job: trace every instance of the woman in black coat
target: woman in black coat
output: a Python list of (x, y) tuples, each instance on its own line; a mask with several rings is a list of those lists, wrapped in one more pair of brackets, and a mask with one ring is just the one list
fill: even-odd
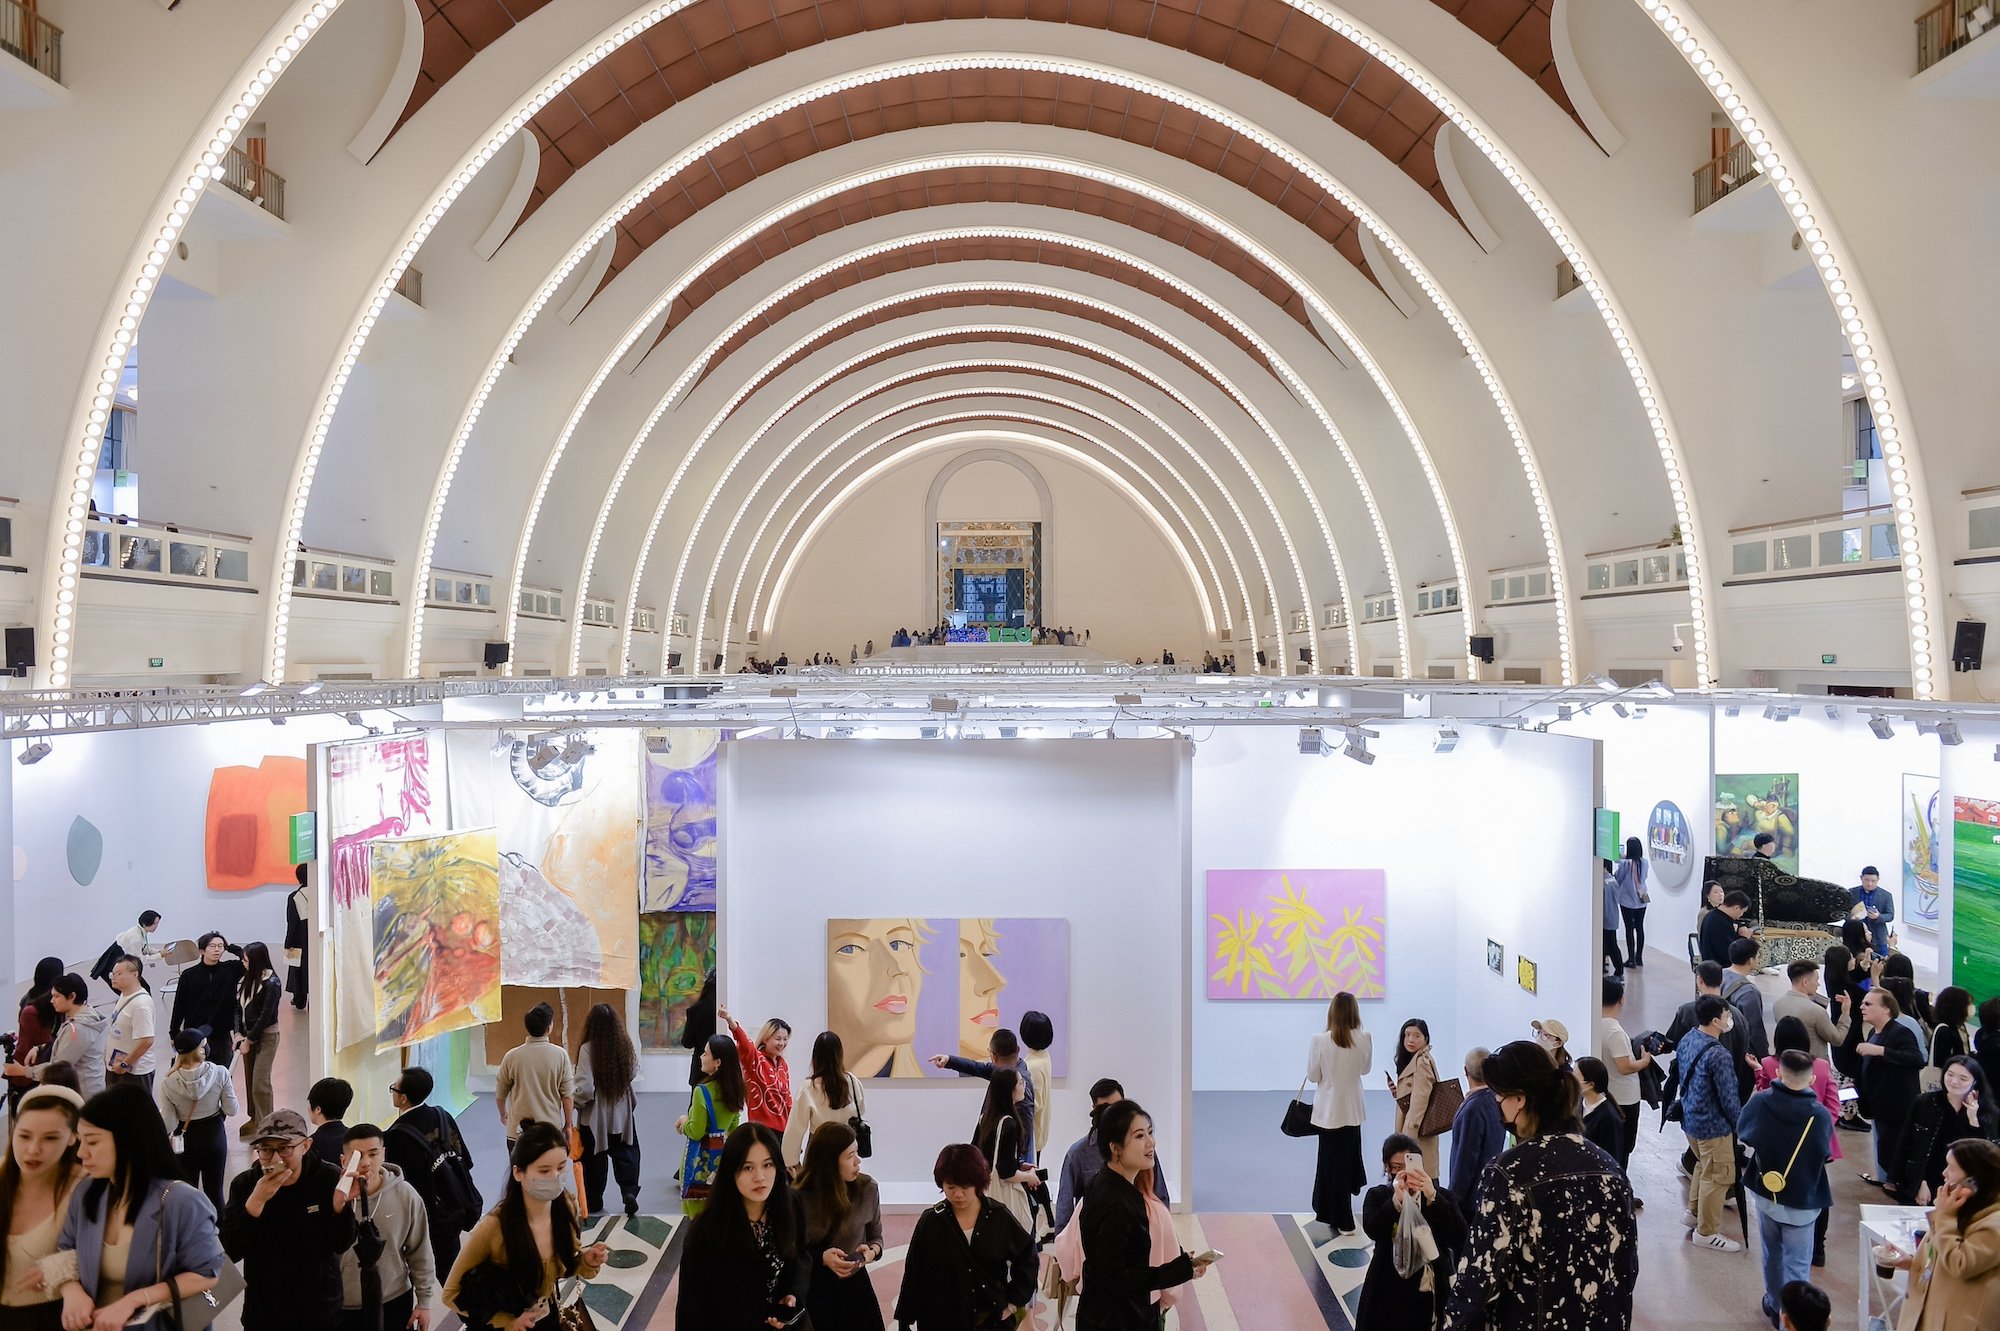
[(1991, 1141), (2000, 1140), (2000, 1105), (1996, 1105), (1982, 1069), (1974, 1058), (1960, 1056), (1944, 1068), (1942, 1089), (1921, 1094), (1913, 1105), (1902, 1134), (1889, 1181), (1898, 1200), (1905, 1205), (1929, 1205), (1941, 1187), (1948, 1149), (1959, 1140), (1970, 1138)]
[(1146, 1198), (1137, 1185), (1138, 1176), (1157, 1169), (1151, 1118), (1135, 1101), (1123, 1100), (1107, 1107), (1098, 1121), (1098, 1149), (1106, 1164), (1084, 1193), (1079, 1220), (1083, 1252), (1083, 1283), (1078, 1304), (1077, 1331), (1158, 1331), (1163, 1314), (1152, 1293), (1186, 1283), (1206, 1273), (1207, 1263), (1197, 1263), (1183, 1249), (1175, 1259), (1157, 1266), (1151, 1263), (1152, 1241)]
[(680, 1272), (675, 1325), (707, 1331), (762, 1331), (774, 1322), (790, 1326), (802, 1321), (811, 1274), (800, 1204), (780, 1163), (782, 1143), (776, 1132), (761, 1124), (743, 1123), (728, 1135), (717, 1169), (713, 1191), (704, 1209), (690, 1221)]
[(946, 1199), (920, 1214), (904, 1260), (904, 1271), (894, 1316), (902, 1331), (963, 1331), (1014, 1326), (1013, 1315), (1034, 1297), (1038, 1267), (1033, 1240), (1003, 1205), (983, 1195), (991, 1177), (985, 1158), (969, 1143), (945, 1146), (934, 1165), (934, 1178)]
[[(1388, 1183), (1372, 1187), (1363, 1199), (1362, 1229), (1374, 1246), (1357, 1309), (1356, 1331), (1432, 1331), (1441, 1317), (1449, 1290), (1450, 1277), (1466, 1238), (1466, 1226), (1455, 1200), (1425, 1173), (1419, 1142), (1404, 1134), (1391, 1134), (1383, 1143), (1383, 1161)], [(1438, 1247), (1438, 1257), (1407, 1278), (1396, 1270), (1393, 1245), (1407, 1195), (1418, 1195), (1420, 1209)]]
[(1863, 1061), (1857, 1082), (1862, 1108), (1873, 1122), (1877, 1175), (1863, 1174), (1864, 1181), (1881, 1184), (1891, 1180), (1906, 1121), (1920, 1093), (1920, 1073), (1925, 1061), (1916, 1037), (1896, 1019), (1902, 1014), (1895, 998), (1885, 987), (1871, 988), (1859, 1011), (1867, 1032), (1855, 1049)]

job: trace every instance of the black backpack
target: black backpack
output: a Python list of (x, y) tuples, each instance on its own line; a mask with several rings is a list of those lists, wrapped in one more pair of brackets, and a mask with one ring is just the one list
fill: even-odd
[(463, 1140), (450, 1116), (429, 1105), (435, 1117), (430, 1131), (420, 1130), (409, 1122), (409, 1114), (388, 1130), (401, 1135), (410, 1148), (405, 1175), (423, 1198), (433, 1223), (450, 1225), (458, 1231), (468, 1230), (485, 1210), (483, 1198), (474, 1180)]

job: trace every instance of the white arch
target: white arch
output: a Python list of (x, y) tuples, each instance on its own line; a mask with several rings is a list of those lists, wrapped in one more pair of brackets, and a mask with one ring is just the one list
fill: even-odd
[[(1075, 249), (1126, 264), (1194, 300), (1244, 337), (1271, 365), (1280, 379), (1318, 418), (1342, 456), (1373, 525), (1398, 609), (1399, 661), (1406, 676), (1410, 669), (1408, 617), (1393, 549), (1371, 487), (1346, 440), (1316, 394), (1276, 348), (1230, 310), (1166, 270), (1130, 252), (1055, 231), (1015, 226), (960, 226), (906, 234), (887, 241), (857, 248), (815, 267), (779, 287), (718, 334), (684, 371), (682, 382), (698, 374), (729, 341), (796, 292), (841, 269), (896, 251), (962, 239), (1016, 239), (1053, 247)], [(1223, 386), (1266, 432), (1291, 471), (1332, 550), (1331, 527), (1305, 474), (1276, 431), (1270, 428), (1249, 398), (1224, 379)], [(697, 539), (707, 511), (706, 506), (689, 533), (681, 562)], [(747, 445), (732, 458), (721, 477), (724, 483), (748, 451)], [(581, 619), (576, 622), (573, 654), (581, 654)], [(678, 594), (680, 574), (677, 570), (669, 601)], [(1343, 565), (1335, 553), (1336, 576)], [(1314, 609), (1309, 598), (1303, 609)]]
[[(943, 618), (936, 610), (935, 541), (938, 505), (949, 480), (966, 467), (982, 461), (995, 461), (1011, 467), (1027, 479), (1037, 494), (1041, 528), (1039, 540), (1042, 564), (1037, 587), (1045, 607), (1053, 603), (1055, 557), (1055, 505), (1053, 493), (1041, 471), (1011, 450), (989, 448), (972, 450), (949, 459), (933, 478), (925, 497), (919, 566), (925, 569), (924, 596), (929, 612), (923, 622), (935, 624)], [(1215, 619), (1207, 610), (1205, 584), (1200, 584), (1205, 624), (1211, 637), (1215, 632)], [(726, 668), (727, 627), (725, 623), (724, 634)], [(700, 643), (698, 632), (696, 642), (698, 660)]]
[[(1033, 362), (988, 359), (977, 361), (957, 361), (905, 371), (852, 396), (808, 427), (768, 466), (737, 509), (720, 543), (699, 603), (706, 611), (734, 532), (788, 452), (835, 417), (861, 401), (896, 385), (948, 369), (1011, 369), (1055, 377), (1105, 394), (1146, 419), (1191, 454), (1194, 450), (1161, 419), (1130, 398), (1101, 383)], [(985, 386), (940, 392), (918, 400), (919, 404), (967, 396), (1004, 396), (1043, 401), (1088, 416), (1125, 435), (1136, 446), (1147, 452), (1189, 496), (1207, 523), (1230, 566), (1254, 643), (1259, 635), (1255, 606), (1226, 536), (1198, 492), (1171, 463), (1140, 436), (1102, 413), (1066, 399), (1021, 388)], [(724, 618), (724, 635), (736, 621), (736, 610), (747, 565), (775, 517), (798, 486), (831, 451), (830, 447), (807, 464), (769, 506), (747, 546), (732, 587)], [(1234, 634), (1226, 596), (1217, 577), (1218, 603), (1222, 609), (1224, 629)], [(1260, 566), (1263, 562), (1254, 531), (1244, 522), (1242, 532)], [(759, 606), (754, 598), (745, 624), (755, 622)], [(1215, 577), (1214, 567), (1196, 535), (1197, 544)], [(1275, 588), (1265, 588), (1276, 606)], [(907, 410), (916, 404), (904, 403), (898, 410)], [(1234, 499), (1224, 489), (1225, 497), (1234, 506)], [(1194, 529), (1182, 513), (1183, 523)]]
[[(874, 464), (853, 479), (819, 513), (801, 535), (772, 590), (773, 617), (798, 560), (827, 520), (873, 479), (908, 458), (940, 448), (956, 446), (970, 439), (988, 440), (999, 439), (1032, 448), (1044, 448), (1099, 475), (1120, 492), (1149, 519), (1180, 560), (1198, 602), (1204, 606), (1199, 577), (1183, 545), (1158, 514), (1124, 479), (1090, 456), (1060, 442), (1025, 431), (985, 429), (958, 431), (916, 443)], [(922, 423), (877, 442), (844, 465), (851, 467), (870, 452), (910, 433), (937, 426), (939, 422)], [(1213, 618), (1207, 619), (1208, 634), (1214, 636)]]
[[(944, 401), (974, 397), (1037, 400), (1077, 412), (1118, 431), (1160, 461), (1207, 515), (1206, 507), (1180, 474), (1133, 432), (1102, 414), (1052, 395), (1017, 388), (1005, 389), (988, 386), (943, 391), (892, 405), (847, 430), (815, 455), (769, 506), (762, 522), (745, 551), (723, 620), (722, 634), (725, 645), (735, 622), (735, 610), (744, 572), (769, 525), (795, 490), (824, 461), (872, 428), (907, 412)], [(693, 642), (695, 659), (699, 661), (706, 630), (707, 605), (724, 562), (729, 540), (740, 520), (755, 502), (756, 495), (786, 456), (828, 422), (865, 399), (882, 391), (885, 385), (875, 385), (841, 403), (801, 433), (772, 461), (740, 506), (716, 551), (699, 605)], [(1032, 417), (1041, 423), (1089, 439), (1129, 466), (1156, 491), (1190, 535), (1216, 583), (1216, 599), (1224, 614), (1224, 627), (1234, 628), (1227, 617), (1227, 597), (1199, 532), (1158, 480), (1117, 448), (1066, 423), (1045, 417)], [(1244, 597), (1246, 618), (1254, 638), (1257, 632), (1254, 609), (1238, 572), (1239, 589)], [(890, 385), (931, 370), (908, 372), (889, 381)], [(1215, 531), (1234, 569), (1234, 560), (1219, 530)], [(629, 591), (631, 607), (637, 604), (637, 586)], [(1215, 617), (1205, 611), (1205, 618), (1213, 634)], [(755, 604), (746, 625), (755, 621)], [(1027, 417), (1033, 413), (1013, 412)]]

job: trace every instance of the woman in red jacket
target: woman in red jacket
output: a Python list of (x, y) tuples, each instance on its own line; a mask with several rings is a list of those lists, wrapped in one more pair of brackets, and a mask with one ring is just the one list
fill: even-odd
[(717, 1017), (728, 1029), (737, 1047), (742, 1067), (746, 1091), (746, 1115), (749, 1121), (765, 1125), (782, 1134), (786, 1127), (792, 1107), (793, 1097), (789, 1067), (783, 1055), (792, 1033), (789, 1024), (778, 1018), (767, 1019), (754, 1043), (742, 1026), (724, 1009), (717, 1007)]

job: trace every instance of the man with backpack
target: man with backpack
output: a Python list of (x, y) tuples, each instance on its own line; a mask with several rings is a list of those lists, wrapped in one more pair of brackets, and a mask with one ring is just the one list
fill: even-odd
[(435, 1088), (432, 1074), (420, 1065), (403, 1068), (389, 1092), (399, 1116), (382, 1135), (387, 1163), (395, 1165), (423, 1201), (428, 1221), (428, 1236), (437, 1272), (449, 1272), (459, 1253), (462, 1236), (485, 1211), (483, 1198), (473, 1180), (471, 1156), (455, 1119), (440, 1107), (426, 1103)]

